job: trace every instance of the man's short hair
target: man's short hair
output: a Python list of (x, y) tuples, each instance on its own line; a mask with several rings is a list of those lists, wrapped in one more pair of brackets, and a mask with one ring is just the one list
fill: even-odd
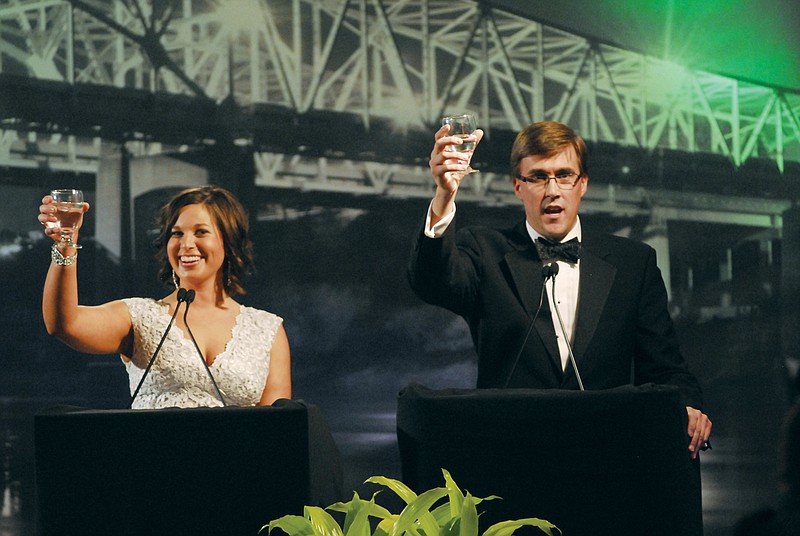
[(585, 141), (568, 126), (562, 123), (554, 121), (544, 121), (531, 124), (519, 132), (512, 147), (510, 162), (512, 179), (519, 176), (519, 168), (521, 160), (528, 156), (550, 157), (570, 146), (574, 148), (580, 164), (579, 172), (583, 175), (588, 173), (587, 151)]

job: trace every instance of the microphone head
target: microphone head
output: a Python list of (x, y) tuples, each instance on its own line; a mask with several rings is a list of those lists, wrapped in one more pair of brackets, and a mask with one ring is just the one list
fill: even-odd
[(187, 304), (188, 305), (192, 303), (195, 298), (195, 290), (191, 289), (193, 290), (188, 290), (186, 293), (185, 300)]
[(179, 288), (177, 294), (177, 302), (180, 303), (184, 301), (186, 297), (187, 291), (187, 290), (183, 288)]
[(542, 267), (542, 274), (545, 279), (556, 276), (559, 270), (559, 266), (556, 262), (552, 262)]

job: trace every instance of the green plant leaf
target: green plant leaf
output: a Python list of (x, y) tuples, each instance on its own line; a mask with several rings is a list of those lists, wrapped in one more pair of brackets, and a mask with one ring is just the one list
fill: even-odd
[(344, 533), (348, 536), (371, 536), (371, 530), (368, 513), (369, 512), (368, 508), (363, 507), (364, 504), (369, 504), (365, 501), (362, 501), (362, 507), (347, 515), (347, 522)]
[(338, 502), (328, 506), (324, 510), (331, 510), (339, 512), (346, 513), (350, 512), (353, 508), (354, 503), (361, 500), (357, 492), (354, 492), (353, 499), (347, 502)]
[[(431, 512), (440, 528), (440, 536), (459, 536), (459, 526), (453, 526), (455, 522), (460, 522), (463, 512), (455, 517), (452, 517), (449, 502), (437, 507)], [(499, 498), (495, 496), (491, 496), (484, 499), (478, 498), (473, 496), (469, 496), (471, 501), (475, 506), (477, 511), (477, 505), (484, 501)]]
[(446, 469), (442, 468), (442, 472), (445, 480), (445, 486), (447, 490), (449, 499), (449, 504), (452, 518), (460, 515), (462, 506), (464, 501), (464, 496), (462, 492), (451, 476), (451, 474)]
[[(460, 516), (455, 518), (450, 518), (446, 525), (442, 525), (441, 528), (440, 536), (459, 536), (460, 532), (461, 520)], [(449, 511), (449, 504), (444, 505)]]
[[(446, 469), (442, 469), (442, 471), (448, 491), (449, 501), (449, 506), (451, 509), (454, 516), (460, 514), (460, 508), (463, 503), (464, 494), (454, 480), (451, 475)], [(490, 496), (483, 498), (471, 496), (474, 504), (477, 505), (484, 501), (488, 500), (501, 499), (501, 497), (494, 495), (490, 495)]]
[(527, 518), (523, 519), (505, 521), (497, 523), (488, 528), (483, 534), (483, 536), (510, 536), (518, 529), (524, 526), (536, 527), (549, 536), (553, 536), (552, 528), (557, 530), (559, 534), (562, 534), (560, 529), (555, 525), (545, 520), (534, 518)]
[[(351, 506), (352, 501), (345, 503), (340, 502), (329, 506), (325, 509), (347, 514), (350, 512), (354, 512), (362, 510), (366, 510), (367, 515), (383, 519), (394, 516), (391, 512), (382, 506), (374, 502), (374, 498), (370, 501), (359, 499), (358, 506)], [(348, 525), (346, 521), (344, 525)], [(345, 526), (345, 528), (345, 534), (347, 531)]]
[(407, 504), (408, 504), (417, 498), (417, 494), (406, 485), (400, 481), (382, 476), (374, 476), (367, 479), (364, 483), (374, 483), (388, 488), (396, 494)]
[[(314, 506), (305, 506), (304, 516), (288, 515), (272, 521), (258, 532), (279, 528), (290, 536), (478, 536), (479, 527), (477, 507), (482, 501), (500, 498), (494, 495), (484, 498), (473, 497), (468, 491), (465, 496), (446, 469), (442, 469), (446, 487), (434, 488), (418, 495), (400, 481), (380, 476), (369, 477), (366, 482), (382, 485), (390, 489), (407, 503), (401, 514), (394, 514), (375, 502), (377, 491), (368, 502), (354, 492), (352, 501), (335, 503), (325, 509)], [(511, 536), (521, 527), (529, 526), (538, 528), (549, 536), (553, 536), (553, 528), (561, 534), (560, 529), (548, 521), (536, 518), (527, 518), (518, 520), (500, 522), (487, 529), (482, 536)], [(337, 522), (326, 510), (345, 514), (343, 530)], [(371, 528), (370, 516), (380, 519), (372, 535)], [(446, 497), (448, 501), (431, 510), (438, 501)]]
[(365, 509), (368, 515), (374, 517), (384, 520), (399, 516), (392, 513), (384, 507), (373, 502), (365, 504)]
[(459, 536), (478, 536), (478, 515), (476, 507), (477, 502), (468, 492), (467, 495), (463, 498), (460, 515), (461, 519), (459, 530)]
[(353, 502), (361, 500), (357, 492), (354, 492), (353, 497), (350, 501), (344, 502), (338, 502), (331, 505), (325, 508), (327, 510), (332, 510), (346, 513), (350, 509)]
[[(359, 496), (357, 492), (354, 492), (353, 499), (345, 503), (336, 503), (326, 508), (326, 510), (331, 510), (345, 513), (345, 517), (343, 527), (343, 534), (351, 534), (351, 527), (358, 513), (362, 511), (364, 502)], [(365, 536), (361, 531), (355, 531), (351, 536)], [(368, 531), (366, 536), (369, 536), (369, 531)]]
[(376, 528), (373, 536), (389, 536), (395, 524), (399, 518), (399, 514), (390, 514), (390, 516), (382, 519), (378, 524)]
[[(441, 527), (444, 531), (446, 525), (451, 524), (454, 518), (452, 517), (449, 502), (439, 506), (434, 509), (431, 513), (436, 521), (437, 525)], [(445, 534), (440, 535), (445, 536)]]
[(302, 516), (292, 515), (287, 515), (272, 521), (268, 524), (263, 526), (259, 531), (260, 534), (264, 529), (268, 528), (268, 533), (272, 532), (273, 528), (278, 528), (290, 536), (314, 536), (314, 528), (308, 520)]
[(444, 488), (434, 488), (424, 492), (406, 506), (401, 513), (389, 536), (400, 536), (405, 533), (414, 534), (419, 534), (420, 528), (426, 536), (437, 536), (439, 532), (439, 527), (429, 510), (436, 502), (447, 495), (447, 490)]
[(353, 499), (346, 503), (338, 503), (325, 509), (346, 513), (343, 526), (343, 534), (350, 536), (370, 536), (371, 529), (369, 526), (368, 518), (365, 507), (370, 503), (361, 499), (356, 491), (354, 492)]
[(304, 509), (304, 515), (310, 522), (314, 528), (314, 532), (315, 536), (343, 536), (342, 529), (331, 515), (322, 508), (314, 506), (306, 506)]
[(356, 491), (351, 501), (336, 503), (327, 507), (326, 510), (330, 510), (338, 512), (344, 513), (345, 517), (343, 527), (343, 534), (347, 536), (371, 536), (371, 528), (369, 517), (376, 517), (382, 520), (388, 518), (392, 519), (387, 530), (385, 531), (389, 531), (394, 520), (395, 516), (385, 508), (375, 503), (376, 492), (369, 501), (360, 498)]

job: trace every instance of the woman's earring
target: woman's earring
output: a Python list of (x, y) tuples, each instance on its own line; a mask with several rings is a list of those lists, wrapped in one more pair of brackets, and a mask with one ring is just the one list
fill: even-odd
[(229, 289), (231, 285), (231, 277), (230, 272), (231, 274), (230, 260), (228, 260), (227, 263), (227, 270), (226, 285)]
[(176, 290), (179, 288), (179, 282), (177, 277), (176, 276), (174, 269), (172, 271), (172, 281), (174, 285)]

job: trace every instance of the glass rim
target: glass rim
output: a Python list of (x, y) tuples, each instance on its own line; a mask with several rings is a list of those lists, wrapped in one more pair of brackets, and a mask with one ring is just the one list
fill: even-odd
[(467, 117), (471, 117), (477, 121), (477, 116), (474, 112), (464, 111), (463, 112), (444, 114), (442, 117), (442, 121), (445, 121), (447, 119), (455, 119)]
[(64, 189), (55, 189), (51, 190), (50, 194), (75, 194), (79, 193), (82, 194), (82, 190), (78, 189), (62, 188)]
[(50, 196), (55, 202), (82, 203), (84, 200), (84, 196), (82, 191), (78, 189), (55, 189), (50, 191)]

